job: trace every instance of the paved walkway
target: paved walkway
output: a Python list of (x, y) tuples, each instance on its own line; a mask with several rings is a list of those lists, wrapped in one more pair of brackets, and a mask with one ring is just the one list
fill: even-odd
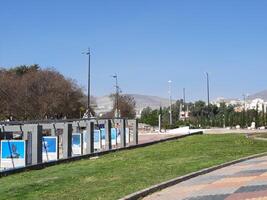
[(163, 139), (171, 138), (176, 136), (183, 135), (181, 134), (141, 134), (139, 135), (139, 139), (138, 143), (140, 144), (156, 141)]
[(237, 164), (221, 169), (215, 171), (189, 180), (168, 188), (161, 191), (145, 198), (145, 200), (178, 200), (267, 200), (267, 156), (258, 158), (247, 161)]

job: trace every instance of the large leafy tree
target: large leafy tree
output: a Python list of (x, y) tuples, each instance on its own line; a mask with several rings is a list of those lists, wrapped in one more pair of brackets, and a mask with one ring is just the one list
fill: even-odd
[(24, 65), (9, 69), (0, 69), (0, 118), (4, 119), (12, 117), (17, 120), (28, 120), (52, 118), (64, 118), (62, 117), (70, 118), (79, 117), (81, 108), (84, 106), (81, 100), (84, 96), (82, 90), (73, 80), (65, 78), (63, 75), (53, 69), (42, 69), (37, 65), (26, 66)]

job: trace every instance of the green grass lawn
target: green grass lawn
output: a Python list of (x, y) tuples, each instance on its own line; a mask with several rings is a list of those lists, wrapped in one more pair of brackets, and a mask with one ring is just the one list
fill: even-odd
[(133, 150), (128, 150), (106, 155), (94, 160), (83, 160), (51, 167), (41, 170), (27, 172), (9, 176), (0, 179), (0, 199), (93, 199), (117, 199), (131, 193), (148, 187), (161, 182), (205, 168), (250, 155), (267, 151), (267, 142), (248, 139), (241, 135), (231, 135), (197, 135), (174, 141), (167, 142)]

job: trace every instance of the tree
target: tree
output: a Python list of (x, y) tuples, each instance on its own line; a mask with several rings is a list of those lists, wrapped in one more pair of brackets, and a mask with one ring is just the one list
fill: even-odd
[(148, 124), (152, 126), (157, 126), (158, 124), (158, 116), (160, 112), (160, 109), (159, 111), (157, 110), (153, 110), (149, 107), (145, 107), (147, 108), (144, 108), (141, 114), (140, 122), (143, 123)]
[[(118, 95), (118, 108), (120, 115), (120, 117), (125, 118), (133, 119), (136, 117), (136, 113), (135, 109), (136, 103), (134, 97), (126, 94), (122, 95)], [(111, 94), (110, 97), (112, 99), (113, 103), (113, 107), (111, 111), (105, 114), (104, 113), (104, 117), (106, 117), (110, 118), (115, 117), (115, 112), (117, 107), (116, 100), (116, 94)]]
[(75, 118), (80, 116), (80, 108), (84, 106), (81, 100), (84, 96), (81, 88), (72, 80), (66, 78), (58, 72), (53, 69), (42, 69), (37, 65), (27, 66), (23, 65), (8, 70), (4, 69), (0, 69), (0, 119), (10, 118), (11, 116), (17, 120), (29, 120), (53, 118), (61, 118), (65, 117), (70, 118)]

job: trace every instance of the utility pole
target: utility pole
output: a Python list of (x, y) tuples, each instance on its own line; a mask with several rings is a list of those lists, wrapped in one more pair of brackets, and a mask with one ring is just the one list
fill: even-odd
[(112, 76), (115, 80), (115, 102), (116, 106), (115, 117), (118, 118), (119, 116), (119, 89), (118, 82), (118, 78), (117, 74), (115, 74)]
[(210, 93), (209, 89), (210, 91), (209, 86), (209, 76), (208, 72), (206, 72), (207, 86), (207, 99), (208, 113), (208, 118), (209, 126), (211, 122), (210, 119), (211, 121), (210, 116), (210, 108), (209, 110), (210, 102)]
[(246, 94), (243, 94), (244, 107), (244, 110), (246, 110)]
[(91, 91), (90, 93), (91, 85), (91, 79), (90, 81), (91, 77), (91, 73), (90, 62), (91, 53), (90, 52), (90, 48), (88, 48), (87, 52), (84, 52), (82, 53), (88, 55), (88, 95), (87, 93), (88, 97), (87, 102), (87, 106), (88, 118), (90, 114), (90, 99)]
[(247, 95), (245, 94), (243, 94), (244, 106), (243, 112), (244, 124), (246, 128), (247, 126), (246, 113), (246, 99)]
[(169, 112), (170, 116), (169, 114), (170, 119), (169, 120), (171, 126), (172, 124), (172, 104), (171, 89), (171, 85), (172, 81), (170, 80), (168, 81), (169, 85), (169, 100), (170, 112), (169, 110), (170, 114)]
[(183, 113), (184, 117), (183, 120), (186, 121), (186, 110), (187, 112), (186, 107), (186, 101), (185, 92), (185, 88), (183, 88)]
[(162, 108), (160, 103), (160, 106), (158, 118), (159, 134), (160, 132), (161, 134), (161, 129), (162, 115)]
[(186, 101), (185, 92), (185, 88), (183, 88), (183, 103), (184, 111), (186, 111)]
[(209, 82), (209, 76), (208, 72), (206, 72), (207, 84), (207, 101), (208, 107), (210, 104), (210, 95)]

